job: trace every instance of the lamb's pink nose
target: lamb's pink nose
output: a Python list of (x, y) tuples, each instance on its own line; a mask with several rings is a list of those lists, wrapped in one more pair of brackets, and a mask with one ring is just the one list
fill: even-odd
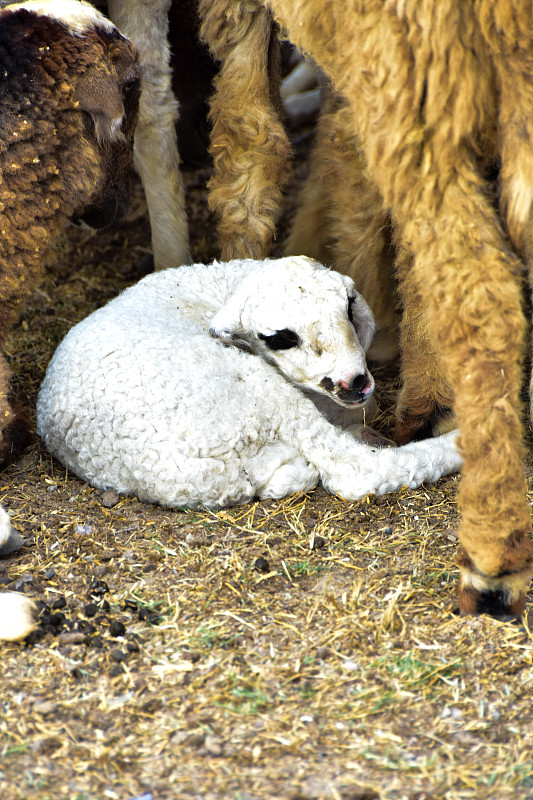
[(364, 389), (367, 382), (367, 377), (366, 373), (364, 374), (360, 374), (351, 379), (349, 383), (340, 379), (339, 385), (346, 390), (353, 392), (362, 392)]

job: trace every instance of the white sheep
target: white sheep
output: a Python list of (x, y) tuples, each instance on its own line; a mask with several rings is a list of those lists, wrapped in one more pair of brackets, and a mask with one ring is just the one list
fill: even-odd
[(150, 275), (73, 328), (58, 347), (43, 382), (37, 404), (37, 430), (49, 451), (74, 473), (99, 489), (111, 489), (170, 507), (221, 507), (260, 498), (279, 498), (293, 492), (310, 490), (320, 480), (328, 490), (350, 501), (435, 479), (461, 467), (453, 434), (396, 449), (371, 447), (353, 436), (365, 437), (365, 407), (371, 405), (374, 383), (364, 358), (375, 328), (367, 303), (356, 292), (352, 280), (302, 256), (275, 260), (240, 260), (170, 269)]

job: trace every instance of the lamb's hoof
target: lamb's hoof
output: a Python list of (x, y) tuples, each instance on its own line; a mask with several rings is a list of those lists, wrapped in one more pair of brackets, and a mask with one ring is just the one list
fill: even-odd
[(509, 592), (504, 589), (488, 590), (480, 590), (471, 586), (464, 586), (461, 580), (459, 587), (459, 607), (461, 615), (475, 615), (486, 614), (494, 618), (504, 621), (515, 621), (522, 617), (526, 603), (526, 592), (520, 593), (515, 599), (511, 599)]
[(5, 543), (0, 547), (0, 558), (5, 557), (21, 549), (24, 545), (25, 541), (21, 535), (12, 527), (9, 537)]

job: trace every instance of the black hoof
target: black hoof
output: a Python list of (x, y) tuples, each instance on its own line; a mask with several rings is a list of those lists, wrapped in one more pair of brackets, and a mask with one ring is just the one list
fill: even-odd
[(525, 593), (521, 594), (515, 601), (509, 602), (508, 595), (505, 591), (491, 590), (481, 591), (471, 587), (459, 586), (459, 607), (462, 615), (476, 615), (485, 614), (502, 621), (519, 621), (525, 609), (526, 597)]

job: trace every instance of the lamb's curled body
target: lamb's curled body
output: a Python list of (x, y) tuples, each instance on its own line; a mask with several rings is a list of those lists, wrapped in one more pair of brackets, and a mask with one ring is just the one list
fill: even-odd
[(343, 409), (342, 423), (351, 430), (372, 403), (373, 382), (363, 356), (373, 331), (371, 314), (349, 280), (304, 257), (254, 263), (250, 260), (170, 269), (147, 277), (76, 326), (61, 343), (48, 369), (38, 400), (38, 431), (50, 451), (69, 469), (101, 490), (107, 488), (172, 507), (205, 505), (214, 508), (311, 489), (320, 478), (328, 490), (349, 500), (435, 479), (460, 467), (453, 436), (391, 450), (368, 446), (328, 420), (311, 398), (320, 395), (320, 408)]

